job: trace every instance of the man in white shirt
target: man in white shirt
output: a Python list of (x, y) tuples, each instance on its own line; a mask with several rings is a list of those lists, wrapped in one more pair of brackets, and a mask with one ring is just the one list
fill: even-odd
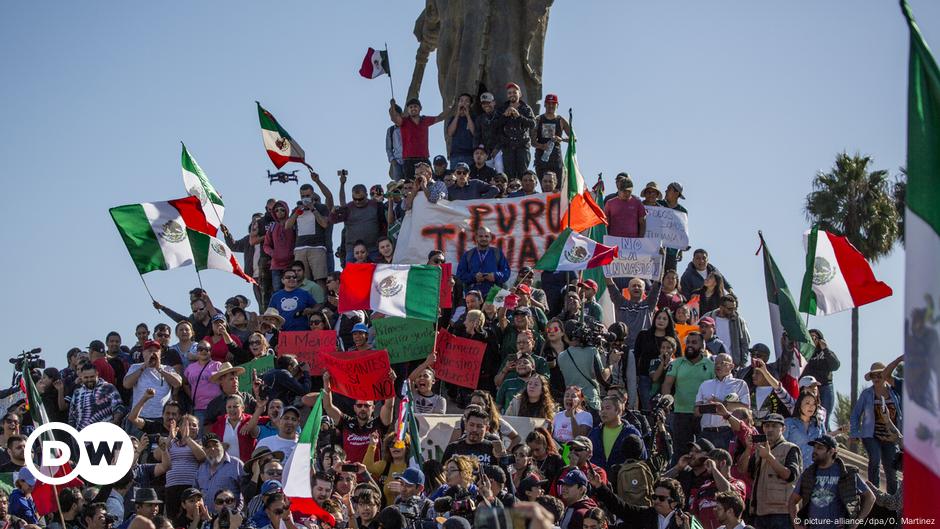
[(730, 355), (723, 353), (716, 356), (714, 362), (715, 377), (701, 383), (696, 396), (696, 414), (701, 416), (701, 436), (716, 446), (728, 446), (734, 435), (727, 420), (715, 413), (713, 401), (723, 401), (728, 394), (736, 394), (740, 403), (749, 406), (749, 390), (745, 382), (732, 376), (734, 365)]
[(144, 404), (139, 415), (144, 418), (158, 420), (162, 418), (163, 407), (170, 399), (173, 390), (181, 386), (182, 378), (173, 368), (160, 362), (161, 358), (162, 347), (159, 342), (151, 340), (144, 343), (142, 352), (143, 362), (131, 365), (122, 383), (125, 389), (133, 389), (133, 401), (135, 405), (142, 399), (149, 389), (154, 389), (154, 396)]
[(297, 431), (300, 420), (300, 412), (296, 407), (288, 406), (282, 411), (282, 415), (278, 419), (278, 434), (261, 439), (257, 444), (255, 448), (267, 447), (273, 452), (284, 452), (284, 461), (287, 461), (296, 447), (298, 439)]

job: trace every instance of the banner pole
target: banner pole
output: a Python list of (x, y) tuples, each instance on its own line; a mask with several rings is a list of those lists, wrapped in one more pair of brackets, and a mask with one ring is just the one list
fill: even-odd
[[(390, 58), (388, 61), (389, 65), (389, 69), (388, 73), (390, 88), (392, 99), (395, 99), (394, 92), (394, 90), (392, 80), (392, 75), (390, 69)], [(386, 41), (385, 46), (386, 56), (388, 56), (388, 48), (387, 43)]]

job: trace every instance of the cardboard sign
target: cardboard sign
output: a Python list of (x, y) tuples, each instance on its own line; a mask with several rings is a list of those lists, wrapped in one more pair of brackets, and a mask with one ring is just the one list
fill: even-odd
[(330, 374), (331, 387), (334, 392), (359, 400), (381, 400), (395, 397), (394, 384), (390, 375), (391, 369), (387, 351), (380, 350), (325, 352), (319, 356), (321, 364)]
[(457, 337), (442, 329), (438, 333), (438, 338), (436, 347), (437, 353), (437, 359), (433, 367), (437, 378), (443, 381), (471, 389), (476, 389), (478, 385), (482, 362), (486, 347), (486, 343), (465, 338)]
[(310, 375), (319, 377), (323, 372), (323, 366), (320, 360), (322, 353), (336, 351), (337, 336), (335, 330), (324, 330), (322, 331), (287, 331), (279, 333), (277, 350), (278, 355), (289, 354), (295, 355), (299, 362), (306, 362), (310, 367)]
[(646, 225), (645, 238), (660, 241), (664, 247), (680, 249), (685, 249), (689, 247), (688, 221), (688, 214), (670, 208), (658, 206), (645, 206), (646, 214)]
[(239, 365), (245, 369), (245, 373), (239, 375), (239, 388), (245, 388), (244, 391), (249, 391), (247, 388), (252, 388), (252, 368), (259, 378), (268, 371), (274, 369), (275, 363), (275, 355), (265, 355)]
[(436, 327), (435, 322), (411, 318), (388, 317), (374, 319), (373, 324), (375, 331), (375, 348), (388, 350), (390, 364), (396, 364), (426, 358), (434, 347)]
[(605, 277), (611, 278), (626, 277), (635, 277), (658, 280), (661, 276), (664, 259), (664, 254), (661, 250), (660, 241), (644, 238), (629, 238), (604, 235), (604, 245), (618, 246), (618, 256), (609, 264), (603, 267)]

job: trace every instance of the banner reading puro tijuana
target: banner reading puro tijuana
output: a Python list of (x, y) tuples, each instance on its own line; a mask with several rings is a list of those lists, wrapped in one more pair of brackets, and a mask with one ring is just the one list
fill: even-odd
[(514, 198), (455, 201), (441, 200), (434, 204), (429, 203), (423, 193), (415, 199), (412, 210), (406, 214), (397, 240), (394, 258), (394, 263), (413, 264), (426, 264), (428, 253), (435, 249), (444, 250), (446, 261), (456, 264), (464, 252), (473, 247), (472, 229), (482, 225), (490, 229), (495, 237), (494, 245), (502, 250), (514, 272), (525, 266), (532, 266), (552, 243), (563, 228), (559, 220), (560, 199), (558, 193), (548, 194), (543, 193)]

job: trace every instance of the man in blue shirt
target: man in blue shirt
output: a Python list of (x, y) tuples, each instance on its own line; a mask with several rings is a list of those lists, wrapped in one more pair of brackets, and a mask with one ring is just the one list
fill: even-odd
[(510, 277), (510, 268), (508, 262), (500, 249), (490, 246), (493, 237), (491, 231), (487, 228), (482, 226), (477, 229), (475, 236), (476, 247), (464, 253), (461, 257), (456, 274), (463, 284), (465, 293), (477, 289), (485, 299), (491, 287), (505, 283)]
[(15, 489), (10, 493), (8, 513), (25, 521), (30, 524), (37, 524), (39, 519), (36, 509), (36, 505), (31, 494), (36, 482), (36, 479), (28, 468), (24, 467), (18, 471), (15, 481)]
[(301, 278), (292, 270), (286, 270), (281, 278), (284, 286), (283, 290), (279, 290), (272, 295), (269, 307), (277, 309), (280, 315), (285, 319), (285, 323), (281, 326), (281, 331), (302, 331), (309, 330), (308, 316), (313, 313), (313, 308), (317, 303), (309, 292), (299, 288)]

